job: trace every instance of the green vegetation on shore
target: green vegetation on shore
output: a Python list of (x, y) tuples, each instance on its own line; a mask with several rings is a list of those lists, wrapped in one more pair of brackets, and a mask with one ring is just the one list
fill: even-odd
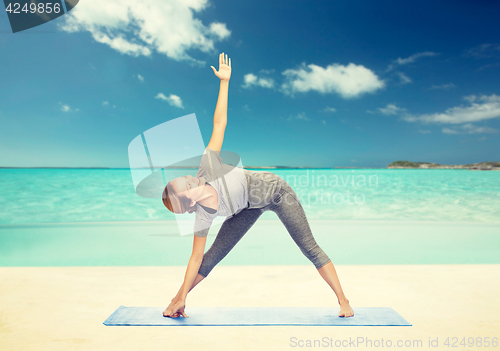
[(420, 169), (461, 169), (484, 170), (500, 170), (500, 162), (484, 162), (471, 164), (459, 165), (446, 165), (427, 162), (396, 161), (387, 166), (387, 168)]

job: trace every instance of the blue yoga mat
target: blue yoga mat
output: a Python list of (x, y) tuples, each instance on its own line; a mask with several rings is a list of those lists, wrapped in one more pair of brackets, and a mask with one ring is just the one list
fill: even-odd
[(110, 315), (103, 324), (107, 326), (239, 326), (262, 325), (297, 325), (302, 326), (306, 325), (317, 326), (410, 326), (412, 325), (391, 308), (383, 307), (365, 307), (353, 308), (355, 316), (347, 318), (338, 317), (338, 308), (324, 307), (309, 308), (305, 307), (260, 307), (256, 308), (246, 307), (190, 307), (186, 312), (189, 318), (182, 317), (172, 318), (163, 316), (164, 307), (129, 307), (121, 306)]

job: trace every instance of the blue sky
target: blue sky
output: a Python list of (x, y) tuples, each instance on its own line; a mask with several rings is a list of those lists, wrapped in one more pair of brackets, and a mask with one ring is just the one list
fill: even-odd
[(218, 54), (223, 51), (232, 58), (232, 75), (229, 90), (228, 124), (223, 149), (241, 154), (243, 165), (322, 167), (383, 167), (396, 160), (423, 161), (450, 164), (499, 161), (500, 103), (500, 48), (498, 18), (500, 3), (489, 1), (346, 1), (342, 2), (274, 1), (165, 1), (143, 4), (134, 0), (84, 0), (67, 15), (37, 27), (12, 35), (5, 11), (0, 16), (0, 167), (128, 167), (127, 145), (140, 133), (168, 120), (195, 113), (206, 145), (209, 141), (219, 84), (209, 65), (217, 66)]

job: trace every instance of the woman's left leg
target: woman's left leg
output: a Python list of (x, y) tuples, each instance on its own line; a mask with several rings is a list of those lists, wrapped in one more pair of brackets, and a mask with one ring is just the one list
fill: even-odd
[(354, 314), (348, 300), (345, 296), (333, 264), (330, 259), (317, 243), (314, 238), (308, 222), (303, 208), (298, 198), (292, 188), (286, 182), (275, 196), (273, 202), (269, 209), (276, 213), (288, 231), (292, 238), (304, 254), (315, 266), (322, 277), (336, 294), (341, 309), (338, 316), (349, 317)]

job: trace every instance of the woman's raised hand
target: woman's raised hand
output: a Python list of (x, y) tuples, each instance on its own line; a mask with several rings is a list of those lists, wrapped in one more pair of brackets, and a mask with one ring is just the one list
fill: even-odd
[(209, 66), (213, 69), (215, 75), (220, 79), (222, 80), (229, 81), (231, 74), (231, 61), (230, 57), (229, 60), (227, 54), (221, 53), (219, 56), (219, 68), (218, 72), (213, 66)]

